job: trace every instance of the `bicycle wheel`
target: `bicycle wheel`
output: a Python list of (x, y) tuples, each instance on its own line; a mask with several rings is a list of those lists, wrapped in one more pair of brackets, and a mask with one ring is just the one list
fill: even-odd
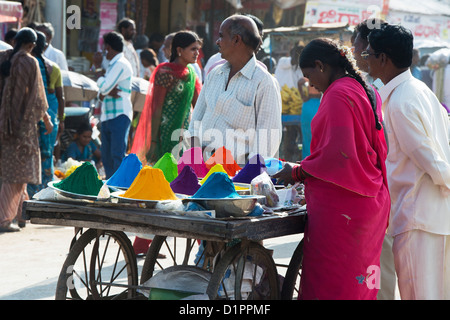
[(303, 259), (303, 244), (304, 238), (299, 243), (292, 256), (286, 273), (282, 288), (281, 295), (281, 300), (292, 300), (298, 298), (302, 267)]
[(130, 240), (123, 232), (89, 229), (81, 235), (73, 245), (63, 265), (57, 284), (55, 299), (60, 300), (73, 299), (78, 300), (101, 299), (130, 299), (136, 297), (136, 287), (138, 283), (137, 265), (135, 255)]
[[(189, 265), (199, 267), (210, 271), (209, 268), (212, 264), (212, 259), (217, 249), (216, 243), (208, 243), (205, 249), (204, 247), (200, 248), (198, 241), (194, 239), (182, 238), (177, 237), (171, 238), (164, 236), (155, 236), (147, 252), (142, 270), (140, 283), (143, 284), (154, 275), (155, 270), (163, 270), (171, 266)], [(161, 260), (157, 257), (161, 253), (166, 254), (166, 259)]]
[(243, 300), (278, 300), (280, 297), (280, 291), (277, 270), (274, 261), (270, 252), (258, 243), (253, 242), (243, 243), (242, 242), (235, 245), (226, 251), (215, 266), (207, 289), (207, 293), (210, 299)]

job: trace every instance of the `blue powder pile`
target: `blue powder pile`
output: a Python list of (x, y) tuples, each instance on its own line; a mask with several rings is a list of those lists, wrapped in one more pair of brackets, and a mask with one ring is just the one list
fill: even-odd
[(212, 198), (216, 199), (229, 198), (241, 198), (239, 194), (236, 192), (235, 187), (232, 181), (226, 173), (220, 172), (215, 172), (210, 176), (202, 186), (194, 195), (192, 198)]
[(120, 166), (111, 178), (107, 181), (107, 185), (117, 187), (125, 188), (129, 188), (139, 173), (142, 168), (142, 163), (135, 154), (130, 154), (122, 160), (122, 162)]

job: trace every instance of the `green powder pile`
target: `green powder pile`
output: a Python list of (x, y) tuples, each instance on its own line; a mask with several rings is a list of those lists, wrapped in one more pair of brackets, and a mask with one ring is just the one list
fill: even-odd
[(85, 162), (73, 172), (70, 176), (58, 183), (54, 184), (55, 187), (61, 190), (77, 194), (93, 196), (97, 196), (99, 193), (103, 183), (99, 178), (96, 168), (89, 162)]

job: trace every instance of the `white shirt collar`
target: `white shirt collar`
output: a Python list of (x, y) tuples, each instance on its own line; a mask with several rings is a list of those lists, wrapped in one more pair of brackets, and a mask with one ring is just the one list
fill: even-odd
[(407, 70), (400, 74), (395, 77), (385, 85), (378, 90), (381, 98), (383, 102), (387, 99), (394, 89), (402, 83), (408, 80), (413, 77), (411, 73), (409, 67)]

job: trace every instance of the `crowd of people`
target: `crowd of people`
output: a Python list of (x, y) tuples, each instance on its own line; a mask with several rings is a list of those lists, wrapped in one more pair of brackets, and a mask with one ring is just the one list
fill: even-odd
[[(227, 18), (221, 23), (216, 43), (220, 51), (202, 68), (200, 61), (202, 40), (194, 31), (182, 30), (165, 36), (140, 37), (138, 47), (134, 20), (126, 18), (118, 23), (117, 30), (104, 35), (104, 52), (95, 54), (94, 62), (101, 105), (101, 151), (91, 144), (89, 127), (80, 128), (77, 139), (69, 149), (71, 157), (102, 158), (107, 180), (117, 170), (127, 153), (134, 153), (146, 164), (152, 165), (166, 153), (180, 155), (187, 149), (201, 147), (206, 156), (225, 146), (238, 164), (244, 165), (256, 155), (271, 158), (277, 156), (283, 134), (281, 83), (297, 88), (302, 95), (303, 109), (302, 122), (304, 153), (297, 163), (288, 162), (272, 177), (286, 185), (304, 184), (308, 215), (304, 238), (304, 253), (299, 299), (394, 299), (396, 284), (402, 299), (450, 299), (450, 216), (450, 158), (448, 113), (429, 87), (415, 76), (413, 36), (408, 29), (379, 20), (360, 23), (354, 30), (351, 49), (332, 39), (318, 38), (302, 47), (295, 47), (286, 61), (281, 61), (277, 67), (289, 67), (287, 82), (275, 68), (275, 76), (256, 56), (262, 44), (262, 22), (255, 16), (237, 14)], [(58, 62), (57, 54), (44, 59), (51, 45), (52, 32), (42, 26), (20, 29), (13, 38), (13, 47), (0, 52), (0, 174), (2, 181), (0, 196), (0, 232), (21, 230), (12, 223), (15, 218), (23, 225), (20, 215), (22, 202), (44, 187), (52, 176), (52, 146), (63, 128), (64, 98), (62, 94), (61, 71), (66, 67)], [(149, 79), (149, 89), (142, 113), (134, 112), (131, 100), (131, 83), (133, 76)], [(142, 241), (140, 249), (136, 253), (145, 252), (150, 241)]]

